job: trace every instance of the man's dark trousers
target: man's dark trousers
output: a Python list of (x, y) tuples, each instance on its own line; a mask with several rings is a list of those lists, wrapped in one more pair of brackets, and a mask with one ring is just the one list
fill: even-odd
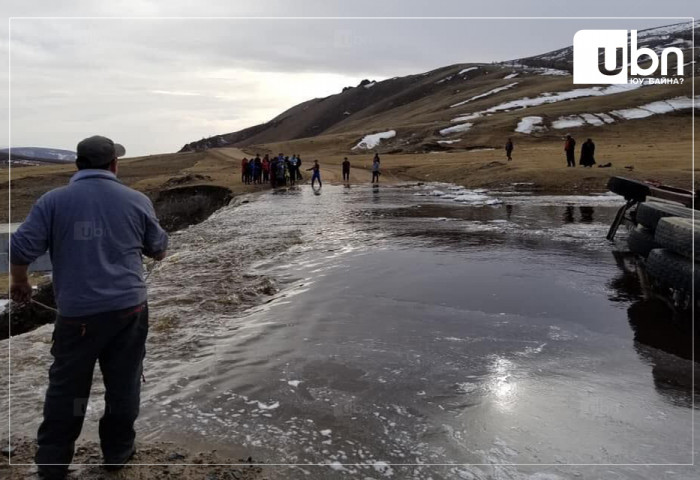
[(567, 167), (572, 166), (570, 167), (575, 167), (575, 155), (573, 151), (567, 151), (566, 154), (567, 163)]
[(38, 431), (38, 448), (35, 461), (40, 467), (40, 472), (49, 478), (59, 478), (66, 472), (74, 453), (75, 442), (81, 431), (88, 402), (95, 363), (99, 362), (105, 386), (105, 412), (99, 423), (99, 433), (105, 464), (117, 464), (126, 462), (133, 451), (135, 434), (133, 426), (139, 412), (141, 379), (148, 327), (148, 305), (143, 304), (123, 310), (80, 317), (56, 317), (51, 353), (55, 358), (49, 372), (49, 383), (44, 406), (44, 419)]

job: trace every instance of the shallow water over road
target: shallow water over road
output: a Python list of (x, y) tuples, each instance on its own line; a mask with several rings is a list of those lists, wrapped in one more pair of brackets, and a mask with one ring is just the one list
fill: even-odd
[[(516, 191), (490, 192), (433, 184), (350, 188), (327, 185), (319, 192), (307, 187), (275, 191), (252, 197), (250, 202), (221, 209), (209, 219), (173, 236), (173, 255), (152, 274), (149, 287), (152, 318), (139, 435), (144, 439), (171, 439), (217, 445), (241, 445), (269, 464), (331, 464), (276, 467), (277, 478), (530, 478), (694, 478), (687, 467), (583, 466), (579, 464), (674, 464), (691, 462), (691, 362), (637, 342), (641, 296), (635, 277), (626, 268), (631, 260), (603, 238), (621, 199), (610, 195), (563, 197), (538, 196)], [(13, 405), (36, 403), (41, 389), (13, 389)], [(93, 428), (102, 408), (94, 393), (88, 413), (88, 431)]]
[[(315, 192), (307, 187), (265, 194), (248, 204), (218, 212), (211, 225), (235, 219), (236, 232), (262, 250), (251, 268), (252, 278), (273, 279), (280, 290), (271, 300), (225, 320), (226, 308), (215, 308), (192, 321), (200, 328), (212, 320), (208, 337), (199, 339), (191, 362), (170, 369), (154, 360), (159, 379), (144, 411), (140, 427), (153, 436), (186, 433), (218, 443), (243, 443), (271, 463), (330, 463), (331, 467), (290, 467), (285, 476), (328, 478), (330, 474), (427, 478), (532, 478), (568, 478), (592, 473), (591, 467), (501, 467), (496, 470), (482, 464), (600, 464), (689, 463), (691, 434), (690, 362), (635, 342), (627, 312), (639, 294), (619, 278), (625, 276), (604, 235), (620, 200), (615, 196), (547, 197), (508, 192), (473, 192), (445, 185), (372, 188), (329, 186)], [(640, 467), (627, 467), (624, 478), (660, 478)], [(274, 256), (264, 251), (293, 236), (295, 244)], [(424, 463), (476, 465), (431, 467), (394, 465)], [(165, 289), (165, 265), (155, 291)], [(178, 295), (190, 297), (186, 284)], [(256, 251), (245, 246), (239, 253)]]

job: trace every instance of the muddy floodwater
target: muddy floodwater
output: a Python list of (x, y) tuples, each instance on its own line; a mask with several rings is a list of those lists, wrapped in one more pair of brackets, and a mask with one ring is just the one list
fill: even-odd
[[(559, 197), (528, 194), (523, 184), (502, 192), (465, 190), (448, 184), (383, 186), (325, 186), (318, 192), (307, 186), (260, 194), (223, 208), (207, 220), (172, 236), (173, 253), (149, 278), (151, 326), (139, 435), (143, 440), (172, 440), (225, 447), (233, 444), (270, 464), (299, 464), (272, 468), (273, 478), (395, 478), (439, 479), (696, 478), (693, 467), (676, 465), (692, 463), (692, 362), (638, 340), (663, 336), (667, 319), (646, 305), (621, 233), (617, 246), (605, 241), (606, 230), (622, 200), (613, 195)], [(51, 325), (13, 339), (12, 429), (33, 436), (44, 389)], [(100, 382), (97, 376), (85, 430), (93, 438), (102, 407)], [(691, 336), (680, 337), (679, 351), (688, 351)]]

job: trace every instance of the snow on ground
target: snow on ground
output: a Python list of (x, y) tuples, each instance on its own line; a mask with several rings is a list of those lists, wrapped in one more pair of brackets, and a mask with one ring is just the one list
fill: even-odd
[(449, 135), (454, 133), (465, 132), (469, 130), (473, 125), (473, 123), (464, 123), (462, 124), (456, 125), (452, 127), (445, 128), (439, 131), (440, 135), (444, 136)]
[(557, 69), (547, 68), (541, 68), (538, 73), (541, 75), (562, 76), (570, 75), (571, 74), (567, 71)]
[[(677, 97), (663, 101), (659, 101), (653, 102), (634, 108), (618, 110), (614, 110), (609, 114), (625, 119), (634, 119), (643, 118), (657, 114), (663, 114), (679, 110), (688, 109), (693, 108), (693, 102), (691, 98), (687, 97)], [(700, 95), (695, 99), (700, 101)]]
[(515, 130), (516, 132), (530, 134), (536, 131), (541, 131), (545, 128), (541, 125), (544, 117), (538, 116), (528, 116), (522, 118), (518, 124)]
[(563, 129), (583, 126), (587, 122), (581, 116), (577, 115), (571, 115), (562, 117), (552, 122), (552, 128), (559, 129)]
[(468, 72), (478, 69), (480, 67), (476, 66), (478, 67), (469, 67), (464, 69), (459, 72), (458, 71), (458, 75), (462, 75)]
[(482, 98), (507, 90), (516, 86), (519, 82), (515, 82), (510, 84), (492, 89), (482, 94), (477, 95), (468, 99), (457, 103), (450, 106), (450, 108), (457, 107), (465, 104), (472, 101)]
[(351, 149), (371, 149), (376, 147), (382, 140), (392, 138), (396, 135), (396, 130), (390, 130), (388, 131), (372, 134), (367, 135), (355, 146)]
[(367, 89), (371, 88), (376, 85), (377, 82), (375, 81), (372, 82), (364, 85), (364, 88)]
[(511, 73), (502, 78), (504, 79), (511, 79), (516, 77), (520, 74), (516, 72), (515, 72)]
[(539, 96), (532, 98), (527, 97), (499, 104), (483, 111), (457, 117), (450, 122), (457, 123), (475, 119), (487, 114), (516, 109), (523, 109), (535, 106), (586, 97), (610, 95), (634, 90), (642, 86), (639, 84), (623, 84), (621, 85), (613, 85), (606, 87), (597, 86), (588, 88), (581, 88), (567, 91), (557, 92), (547, 92), (543, 93)]
[(461, 139), (456, 139), (452, 140), (438, 140), (437, 143), (442, 144), (449, 144), (456, 143), (461, 141)]
[(486, 110), (487, 113), (492, 113), (519, 108), (524, 108), (586, 97), (611, 95), (634, 90), (640, 88), (640, 84), (631, 84), (614, 85), (603, 87), (598, 86), (587, 88), (580, 88), (567, 91), (557, 92), (546, 92), (537, 97), (532, 98), (526, 97), (497, 105)]
[(434, 83), (438, 84), (442, 83), (446, 81), (448, 81), (452, 79), (454, 75), (450, 75)]
[(658, 27), (640, 31), (638, 31), (638, 39), (646, 38), (654, 36), (668, 36), (668, 35), (691, 30), (692, 28), (692, 22), (684, 22), (673, 25)]
[[(638, 107), (611, 111), (609, 114), (601, 113), (592, 114), (588, 113), (576, 115), (563, 116), (551, 123), (553, 129), (562, 129), (578, 127), (585, 125), (599, 126), (605, 123), (609, 124), (616, 122), (612, 116), (627, 120), (644, 118), (658, 114), (664, 114), (676, 111), (692, 108), (692, 99), (688, 97), (676, 97), (670, 99), (652, 102)], [(700, 101), (700, 95), (695, 99)]]

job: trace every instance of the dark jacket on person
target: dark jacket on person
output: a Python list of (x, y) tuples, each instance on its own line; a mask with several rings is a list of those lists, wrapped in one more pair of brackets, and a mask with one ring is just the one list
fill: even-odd
[(591, 166), (595, 164), (594, 154), (595, 150), (595, 145), (593, 141), (589, 139), (582, 144), (581, 148), (580, 165), (585, 166)]

